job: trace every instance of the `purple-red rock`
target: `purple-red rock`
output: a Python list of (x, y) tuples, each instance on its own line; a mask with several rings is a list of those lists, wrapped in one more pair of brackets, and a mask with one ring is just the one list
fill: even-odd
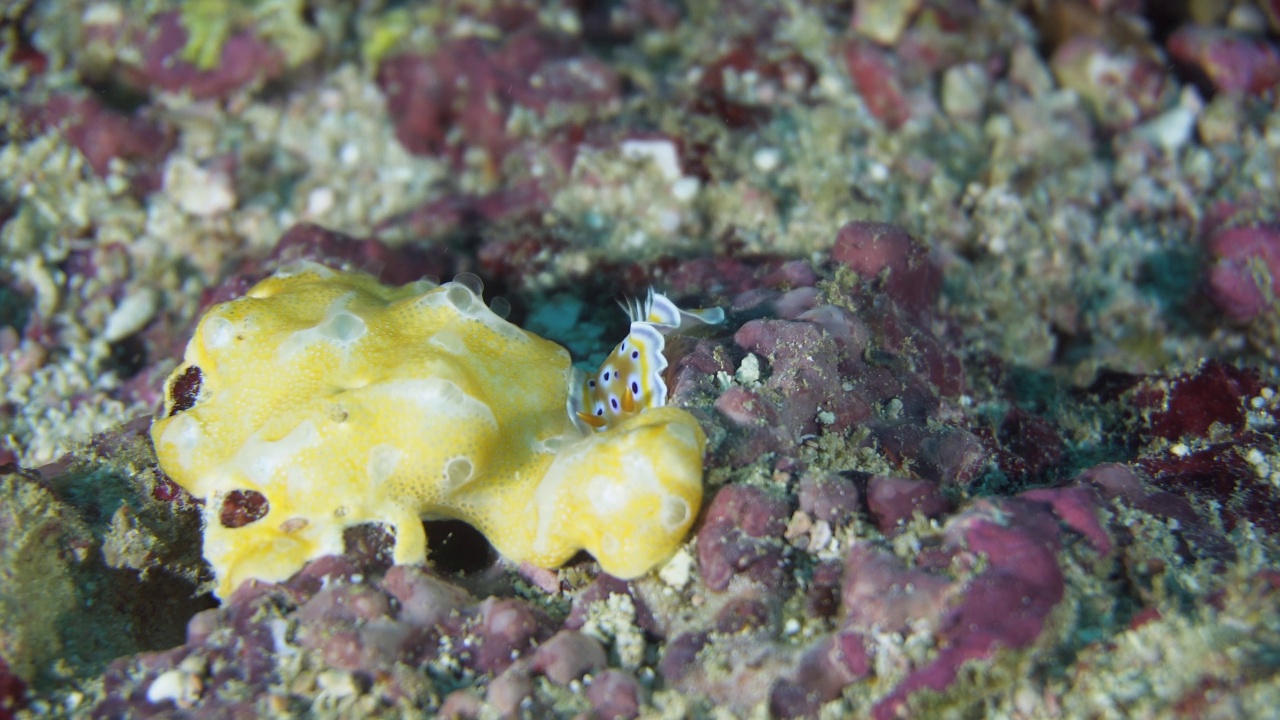
[(926, 518), (938, 517), (951, 509), (951, 504), (942, 494), (936, 484), (928, 481), (881, 475), (875, 475), (867, 481), (867, 505), (882, 533), (889, 534), (895, 531), (917, 511)]
[(237, 31), (225, 39), (217, 65), (204, 71), (180, 57), (188, 43), (189, 35), (178, 12), (165, 12), (152, 19), (147, 28), (135, 32), (133, 45), (139, 49), (140, 64), (125, 65), (123, 74), (124, 80), (137, 88), (189, 93), (195, 99), (223, 98), (238, 90), (271, 80), (281, 75), (285, 67), (283, 53), (249, 31)]
[(112, 160), (119, 159), (134, 163), (133, 176), (136, 188), (145, 192), (157, 189), (161, 182), (159, 169), (174, 143), (172, 128), (137, 114), (128, 115), (105, 107), (94, 97), (76, 97), (58, 93), (31, 114), (33, 119), (43, 127), (55, 127), (83, 154), (97, 176), (104, 179), (108, 174)]
[(1206, 513), (1216, 513), (1226, 531), (1234, 530), (1241, 521), (1248, 521), (1268, 533), (1280, 534), (1280, 506), (1271, 483), (1257, 477), (1254, 466), (1246, 461), (1240, 450), (1254, 443), (1271, 443), (1271, 436), (1251, 434), (1240, 443), (1223, 442), (1183, 455), (1153, 455), (1139, 459), (1135, 464), (1150, 477), (1155, 485), (1198, 502)]
[(812, 309), (820, 302), (821, 294), (817, 288), (811, 287), (800, 287), (788, 291), (776, 298), (773, 302), (774, 311), (778, 317), (787, 320), (793, 320), (799, 318)]
[[(566, 37), (552, 36), (529, 28), (505, 35), (501, 43), (491, 44), (474, 37), (451, 40), (431, 55), (399, 54), (384, 59), (377, 70), (377, 81), (387, 98), (387, 106), (401, 143), (413, 154), (450, 154), (458, 161), (467, 146), (485, 148), (495, 164), (514, 148), (518, 140), (509, 134), (508, 121), (511, 111), (519, 105), (541, 115), (553, 105), (578, 107), (587, 110), (614, 102), (619, 97), (619, 79), (611, 67), (591, 57), (576, 53), (576, 43)], [(459, 129), (460, 145), (455, 142), (453, 130)]]
[(674, 684), (687, 674), (689, 668), (695, 664), (699, 652), (708, 644), (708, 633), (691, 631), (680, 634), (667, 644), (665, 652), (659, 664), (659, 671), (665, 681), (669, 684)]
[(536, 673), (541, 673), (557, 685), (565, 686), (589, 673), (595, 673), (607, 666), (607, 657), (604, 649), (597, 640), (580, 632), (572, 630), (562, 630), (539, 646), (532, 659), (531, 670)]
[(957, 589), (953, 580), (943, 575), (906, 566), (891, 553), (862, 542), (851, 547), (845, 562), (845, 574), (841, 592), (841, 600), (845, 615), (845, 628), (863, 632), (905, 632), (910, 627), (924, 623), (931, 627), (936, 627)]
[[(1045, 419), (1016, 407), (1007, 412), (997, 432), (1000, 449), (1013, 456), (1014, 463), (1001, 464), (1007, 475), (1029, 480), (1042, 477), (1059, 466), (1065, 455), (1065, 446), (1053, 424)], [(1005, 464), (1017, 467), (1006, 467)]]
[(1280, 83), (1280, 53), (1271, 40), (1264, 36), (1251, 36), (1232, 29), (1189, 24), (1180, 28), (1170, 36), (1167, 45), (1170, 55), (1176, 60), (1193, 68), (1209, 81), (1216, 90), (1226, 93), (1258, 95)]
[(475, 649), (472, 661), (475, 667), (482, 672), (497, 674), (509, 667), (516, 658), (531, 648), (534, 642), (545, 636), (544, 625), (538, 612), (526, 603), (512, 599), (499, 599), (490, 597), (479, 605), (480, 622), (477, 634), (479, 638), (479, 647)]
[(998, 649), (1015, 650), (1026, 648), (1040, 636), (1050, 613), (1065, 593), (1065, 580), (1057, 561), (1061, 533), (1056, 519), (1041, 505), (1016, 499), (997, 502), (977, 501), (946, 525), (947, 541), (959, 552), (985, 556), (987, 567), (963, 585), (957, 598), (931, 619), (936, 623), (939, 652), (926, 664), (914, 668), (898, 686), (875, 706), (872, 715), (878, 720), (890, 720), (901, 716), (913, 695), (921, 691), (946, 692), (967, 662), (989, 659)]
[(844, 47), (844, 61), (853, 84), (871, 114), (891, 130), (899, 129), (911, 116), (911, 107), (898, 72), (894, 58), (887, 52), (868, 40), (854, 38)]
[(724, 345), (716, 342), (702, 339), (697, 339), (685, 344), (685, 351), (672, 361), (669, 370), (670, 403), (677, 405), (693, 404), (704, 396), (720, 392), (715, 380), (718, 373), (732, 374), (734, 369)]
[(309, 562), (282, 586), (288, 589), (298, 598), (309, 598), (322, 588), (334, 583), (354, 584), (356, 576), (364, 576), (368, 569), (355, 559), (345, 555), (326, 555)]
[(607, 669), (595, 676), (587, 689), (587, 697), (592, 707), (592, 716), (601, 720), (629, 720), (639, 715), (641, 696), (641, 688), (634, 676), (625, 671), (617, 669)]
[(480, 698), (470, 689), (460, 689), (452, 692), (445, 697), (439, 708), (438, 716), (443, 718), (456, 719), (471, 719), (480, 717), (483, 708)]
[(821, 328), (834, 342), (839, 352), (838, 365), (842, 374), (865, 378), (868, 372), (864, 357), (865, 352), (872, 342), (873, 334), (866, 321), (847, 309), (836, 305), (824, 304), (807, 309), (793, 319), (809, 322)]
[(635, 611), (635, 623), (644, 631), (658, 637), (665, 637), (665, 631), (656, 621), (644, 597), (634, 589), (630, 583), (602, 573), (575, 597), (569, 614), (564, 623), (564, 628), (572, 630), (580, 630), (585, 624), (589, 614), (589, 607), (595, 603), (605, 601), (612, 595), (626, 595), (630, 600)]
[(825, 618), (834, 616), (841, 608), (840, 597), (844, 566), (839, 560), (826, 560), (816, 564), (808, 584), (805, 600), (805, 608), (808, 615), (815, 618)]
[(1269, 223), (1249, 225), (1220, 229), (1209, 235), (1206, 244), (1210, 259), (1207, 278), (1209, 298), (1231, 321), (1247, 323), (1268, 312), (1275, 313), (1274, 301), (1280, 297), (1280, 225)]
[(504, 718), (518, 718), (523, 703), (533, 695), (534, 689), (530, 671), (522, 661), (512, 665), (491, 681), (486, 691), (486, 701)]
[[(1073, 481), (1073, 485), (1095, 489), (1102, 498), (1111, 501), (1119, 501), (1130, 507), (1164, 520), (1175, 520), (1179, 529), (1180, 554), (1188, 558), (1234, 558), (1235, 551), (1229, 540), (1203, 519), (1189, 501), (1181, 495), (1150, 486), (1131, 468), (1117, 463), (1104, 463), (1083, 472)], [(1123, 538), (1130, 530), (1114, 516), (1110, 525), (1111, 533)]]
[(15, 712), (27, 706), (27, 688), (25, 682), (11, 672), (7, 663), (4, 658), (0, 657), (0, 720), (9, 720), (14, 717)]
[(801, 476), (797, 489), (799, 508), (816, 520), (824, 521), (838, 527), (848, 524), (861, 509), (861, 495), (856, 484), (838, 473), (831, 472), (825, 473), (810, 471)]
[(1215, 426), (1234, 433), (1244, 429), (1246, 420), (1246, 403), (1262, 390), (1262, 382), (1256, 369), (1241, 369), (1215, 359), (1206, 362), (1195, 371), (1171, 378), (1155, 377), (1134, 389), (1129, 397), (1133, 406), (1147, 413), (1144, 434), (1172, 441), (1188, 436), (1206, 438)]
[(452, 614), (461, 611), (471, 603), (471, 597), (466, 591), (431, 575), (416, 566), (396, 565), (388, 570), (382, 581), (383, 588), (399, 602), (398, 619), (418, 627), (429, 628), (442, 623)]
[(759, 488), (745, 485), (729, 485), (717, 492), (707, 509), (704, 525), (698, 533), (698, 559), (703, 578), (709, 588), (720, 591), (725, 590), (735, 575), (743, 574), (767, 586), (777, 587), (785, 578), (781, 540), (789, 512), (786, 501)]
[(1115, 547), (1110, 535), (1099, 518), (1101, 506), (1097, 492), (1092, 487), (1076, 484), (1068, 487), (1035, 489), (1023, 493), (1018, 496), (1023, 499), (1047, 504), (1058, 520), (1075, 533), (1085, 538), (1099, 556), (1109, 555)]
[(322, 589), (299, 607), (296, 616), (300, 623), (354, 623), (390, 617), (391, 612), (390, 603), (386, 595), (371, 587), (360, 584), (335, 584)]
[(839, 697), (844, 687), (869, 675), (871, 671), (871, 658), (864, 640), (860, 634), (853, 632), (840, 632), (825, 638), (804, 654), (794, 678), (781, 678), (770, 690), (770, 709), (772, 716), (782, 718), (806, 717), (815, 715), (822, 705)]
[(357, 238), (310, 223), (294, 224), (280, 237), (268, 258), (270, 262), (283, 264), (305, 260), (331, 265), (336, 264), (362, 269), (379, 276), (382, 282), (392, 284), (406, 284), (429, 276), (447, 280), (458, 271), (458, 261), (446, 250), (438, 248), (423, 248), (412, 245), (392, 247), (374, 238)]
[(913, 472), (922, 478), (941, 485), (966, 486), (979, 477), (987, 462), (988, 454), (979, 438), (964, 428), (947, 425), (932, 427), (922, 423), (904, 423), (873, 427), (874, 436), (887, 457), (896, 464), (909, 463)]
[(865, 416), (866, 408), (842, 392), (835, 341), (816, 325), (807, 322), (763, 319), (747, 322), (737, 332), (733, 339), (742, 348), (767, 360), (769, 373), (759, 388), (731, 387), (717, 402), (716, 407), (735, 424), (749, 431), (741, 445), (748, 462), (764, 452), (789, 450), (805, 436), (818, 432), (818, 412), (831, 412), (831, 422), (825, 426), (830, 432), (843, 432)]
[(866, 280), (875, 282), (882, 290), (902, 306), (915, 311), (925, 310), (933, 306), (941, 289), (942, 273), (930, 258), (926, 248), (914, 240), (905, 230), (893, 225), (875, 222), (855, 221), (840, 227), (830, 257), (853, 270)]

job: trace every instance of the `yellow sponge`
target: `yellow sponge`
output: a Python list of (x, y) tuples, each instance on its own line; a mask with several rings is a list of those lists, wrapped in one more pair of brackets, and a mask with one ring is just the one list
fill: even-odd
[[(162, 468), (173, 480), (206, 501), (204, 551), (217, 576), (217, 595), (225, 597), (247, 578), (282, 581), (315, 557), (343, 552), (343, 529), (360, 523), (383, 522), (394, 528), (396, 563), (418, 563), (426, 558), (422, 519), (458, 518), (481, 530), (504, 557), (545, 567), (558, 566), (582, 548), (593, 554), (606, 572), (624, 578), (638, 576), (666, 560), (680, 545), (700, 506), (704, 433), (690, 413), (669, 406), (645, 410), (602, 432), (592, 432), (576, 419), (569, 396), (576, 383), (567, 350), (498, 318), (467, 283), (382, 285), (370, 276), (307, 264), (264, 280), (239, 299), (215, 306), (201, 319), (180, 366), (167, 382), (165, 416), (153, 425), (152, 436)], [(252, 491), (267, 502), (245, 522), (226, 522), (223, 503)]]

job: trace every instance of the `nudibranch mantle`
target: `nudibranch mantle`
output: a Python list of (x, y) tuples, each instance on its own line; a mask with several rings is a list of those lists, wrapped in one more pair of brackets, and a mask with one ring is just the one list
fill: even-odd
[[(164, 416), (151, 427), (161, 469), (205, 504), (204, 552), (216, 575), (216, 594), (226, 598), (243, 580), (283, 581), (315, 557), (343, 552), (343, 530), (365, 522), (383, 522), (395, 530), (395, 563), (422, 563), (426, 549), (422, 519), (456, 518), (475, 526), (508, 560), (557, 567), (583, 548), (595, 556), (604, 571), (622, 578), (636, 577), (668, 559), (680, 545), (701, 506), (702, 456), (707, 439), (694, 417), (682, 409), (658, 406), (626, 416), (600, 432), (586, 431), (570, 400), (577, 381), (567, 350), (497, 317), (466, 282), (385, 286), (370, 276), (306, 264), (262, 280), (241, 298), (212, 307), (200, 321), (183, 359), (166, 384)], [(224, 524), (223, 502), (251, 491), (265, 497), (265, 513), (245, 523)]]

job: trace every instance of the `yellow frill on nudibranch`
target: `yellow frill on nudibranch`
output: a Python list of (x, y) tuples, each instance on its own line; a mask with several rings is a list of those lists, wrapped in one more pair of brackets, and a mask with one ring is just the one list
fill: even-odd
[[(204, 552), (217, 577), (216, 593), (224, 598), (244, 580), (283, 581), (310, 559), (343, 551), (343, 530), (357, 524), (381, 521), (395, 530), (395, 563), (423, 563), (427, 551), (422, 519), (458, 519), (473, 525), (509, 560), (554, 568), (585, 548), (608, 574), (636, 578), (669, 558), (681, 544), (701, 504), (704, 433), (693, 416), (677, 407), (655, 407), (629, 416), (599, 433), (586, 428), (573, 410), (572, 390), (578, 383), (567, 350), (499, 318), (467, 282), (386, 287), (370, 276), (306, 264), (263, 280), (241, 298), (215, 306), (201, 319), (180, 366), (167, 381), (165, 415), (153, 425), (152, 436), (162, 470), (205, 503)], [(222, 503), (251, 491), (265, 497), (264, 514), (246, 523), (226, 523)]]

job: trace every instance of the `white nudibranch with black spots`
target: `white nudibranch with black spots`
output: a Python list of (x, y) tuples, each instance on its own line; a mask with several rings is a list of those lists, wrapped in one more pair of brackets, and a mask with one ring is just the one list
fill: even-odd
[(631, 321), (630, 331), (605, 360), (596, 374), (585, 379), (579, 392), (571, 397), (572, 410), (582, 422), (597, 430), (605, 430), (646, 409), (661, 407), (666, 404), (667, 388), (662, 374), (669, 365), (664, 355), (666, 334), (697, 324), (718, 324), (724, 321), (724, 311), (719, 308), (682, 310), (664, 295), (650, 289), (644, 299), (635, 298), (621, 304)]

